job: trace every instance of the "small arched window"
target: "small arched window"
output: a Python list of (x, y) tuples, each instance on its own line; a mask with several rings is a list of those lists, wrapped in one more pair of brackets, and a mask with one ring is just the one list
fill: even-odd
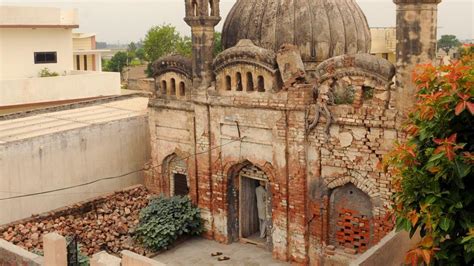
[(258, 91), (261, 92), (265, 92), (265, 84), (263, 76), (258, 76), (258, 82), (257, 87), (258, 85)]
[(162, 94), (165, 95), (167, 94), (167, 82), (164, 80), (161, 81)]
[(193, 14), (194, 16), (198, 16), (198, 11), (199, 13), (198, 9), (199, 11), (197, 0), (193, 0), (192, 2)]
[(210, 16), (214, 16), (214, 5), (213, 0), (209, 0), (209, 14)]
[(247, 84), (246, 88), (247, 92), (252, 92), (254, 91), (254, 87), (253, 76), (251, 72), (247, 72)]
[(231, 79), (231, 78), (228, 74), (225, 79), (225, 87), (227, 91), (231, 91), (232, 90)]
[(186, 94), (185, 88), (185, 84), (184, 82), (180, 82), (179, 88), (179, 92), (180, 96), (185, 96)]
[(240, 72), (237, 72), (236, 77), (237, 92), (238, 91), (243, 91), (242, 76)]
[(171, 91), (170, 93), (172, 96), (176, 96), (176, 82), (174, 78), (171, 78)]

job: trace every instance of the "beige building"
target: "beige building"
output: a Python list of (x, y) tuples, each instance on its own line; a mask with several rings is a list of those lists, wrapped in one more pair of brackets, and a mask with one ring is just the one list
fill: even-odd
[[(90, 55), (90, 70), (100, 70), (100, 51), (95, 50), (95, 41), (92, 37), (83, 39), (81, 34), (73, 34), (73, 29), (79, 27), (77, 10), (62, 10), (57, 8), (0, 6), (0, 106), (6, 106), (77, 99), (120, 94), (120, 77), (118, 73), (106, 73), (78, 71), (86, 67), (76, 69), (74, 55)], [(90, 42), (90, 46), (80, 47), (80, 38)], [(49, 72), (54, 77), (45, 77), (44, 72)], [(73, 41), (73, 35), (78, 39)], [(72, 43), (77, 43), (78, 48)]]
[(91, 33), (73, 33), (73, 52), (74, 70), (91, 71), (102, 71), (102, 54), (105, 53), (110, 52), (110, 50), (102, 49), (96, 49), (96, 35)]
[(370, 29), (372, 40), (371, 50), (370, 53), (378, 57), (384, 58), (392, 63), (396, 62), (396, 27), (376, 27)]

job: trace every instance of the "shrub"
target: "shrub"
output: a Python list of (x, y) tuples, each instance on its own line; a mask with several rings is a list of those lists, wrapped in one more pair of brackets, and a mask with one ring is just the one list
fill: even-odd
[(197, 207), (193, 206), (190, 200), (187, 196), (179, 196), (168, 198), (161, 196), (151, 200), (148, 206), (143, 209), (140, 213), (139, 219), (139, 223), (134, 233), (134, 238), (148, 248), (154, 251), (165, 249), (182, 235), (200, 235), (203, 231), (203, 223), (200, 215), (200, 211)]
[(406, 128), (408, 135), (407, 141), (396, 148), (385, 160), (386, 166), (393, 177), (394, 197), (397, 230), (408, 230), (412, 235), (420, 228), (422, 242), (407, 254), (407, 262), (417, 266), (422, 261), (428, 265), (474, 265), (474, 176), (473, 171), (474, 151), (474, 61), (471, 56), (449, 66), (435, 67), (428, 65), (418, 68), (413, 75), (418, 88), (417, 94), (418, 100), (414, 110), (409, 116)]
[(40, 78), (41, 77), (53, 77), (58, 76), (60, 75), (56, 72), (51, 72), (48, 68), (44, 68), (40, 70), (38, 74)]

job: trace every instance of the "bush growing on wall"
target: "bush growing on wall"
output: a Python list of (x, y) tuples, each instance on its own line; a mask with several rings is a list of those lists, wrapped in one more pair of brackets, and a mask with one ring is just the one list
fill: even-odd
[(409, 231), (412, 235), (420, 228), (422, 242), (407, 254), (407, 262), (417, 266), (422, 261), (428, 265), (474, 265), (474, 177), (473, 169), (474, 159), (474, 58), (471, 56), (451, 65), (436, 68), (430, 65), (420, 67), (414, 74), (414, 80), (418, 86), (418, 99), (415, 109), (409, 116), (406, 129), (408, 137), (406, 142), (399, 145), (386, 159), (385, 164), (393, 177), (394, 195), (394, 209), (397, 219), (397, 229)]
[(200, 215), (200, 211), (197, 207), (193, 206), (190, 200), (187, 196), (179, 196), (168, 198), (161, 196), (151, 200), (148, 206), (143, 209), (140, 213), (139, 222), (134, 234), (135, 239), (141, 243), (146, 247), (154, 251), (165, 249), (182, 235), (200, 235), (203, 231), (203, 223)]

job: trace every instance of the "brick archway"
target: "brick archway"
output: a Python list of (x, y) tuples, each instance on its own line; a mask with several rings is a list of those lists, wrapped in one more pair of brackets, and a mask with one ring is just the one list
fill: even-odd
[(274, 207), (273, 204), (272, 196), (275, 190), (274, 187), (274, 180), (273, 169), (270, 163), (256, 164), (253, 163), (248, 160), (244, 160), (240, 162), (232, 164), (227, 164), (224, 168), (226, 174), (226, 190), (227, 218), (228, 238), (231, 243), (240, 240), (239, 215), (240, 208), (239, 203), (240, 183), (241, 173), (247, 171), (255, 171), (258, 179), (259, 178), (267, 180), (267, 190), (269, 195), (269, 199), (267, 207), (268, 212), (268, 220), (266, 246), (267, 249), (272, 250), (273, 246), (271, 234), (273, 220), (272, 211)]

